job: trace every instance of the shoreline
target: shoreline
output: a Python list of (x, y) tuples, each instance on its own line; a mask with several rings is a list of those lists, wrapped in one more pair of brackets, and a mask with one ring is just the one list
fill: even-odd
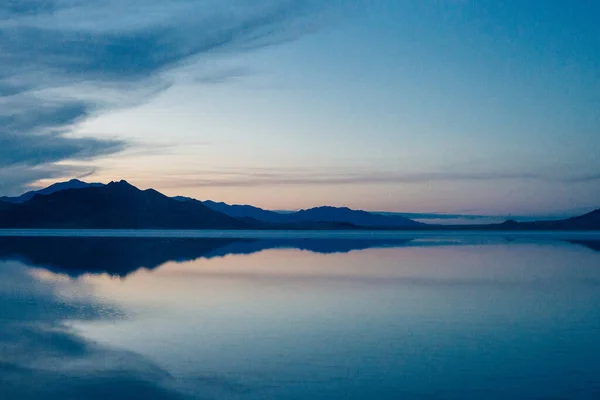
[(600, 240), (600, 230), (513, 230), (479, 230), (459, 229), (423, 230), (419, 229), (415, 230), (406, 229), (402, 230), (217, 230), (137, 229), (35, 229), (0, 229), (0, 237), (88, 237), (159, 238), (220, 238), (283, 239), (287, 238), (310, 239), (363, 239), (408, 238), (457, 237), (465, 236), (472, 237), (482, 236), (493, 237), (524, 237), (579, 238), (596, 238)]

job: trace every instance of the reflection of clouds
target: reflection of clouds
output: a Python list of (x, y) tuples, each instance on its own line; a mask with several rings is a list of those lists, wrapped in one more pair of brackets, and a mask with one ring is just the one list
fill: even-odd
[[(0, 263), (0, 399), (50, 399), (54, 398), (119, 399), (143, 398), (148, 399), (162, 399), (185, 398), (181, 394), (168, 387), (175, 383), (168, 373), (142, 357), (133, 353), (119, 350), (112, 350), (86, 340), (64, 326), (62, 322), (69, 319), (97, 319), (106, 317), (106, 307), (83, 302), (79, 299), (75, 302), (57, 295), (63, 280), (37, 280), (28, 269), (17, 263)], [(118, 311), (114, 310), (109, 315), (115, 316)], [(69, 282), (76, 286), (79, 282)]]
[(160, 399), (181, 398), (159, 383), (170, 380), (168, 374), (141, 357), (131, 353), (109, 350), (87, 342), (62, 327), (45, 323), (7, 324), (2, 323), (2, 344), (0, 371), (1, 393), (3, 398), (106, 398), (127, 399), (139, 396), (149, 399)]

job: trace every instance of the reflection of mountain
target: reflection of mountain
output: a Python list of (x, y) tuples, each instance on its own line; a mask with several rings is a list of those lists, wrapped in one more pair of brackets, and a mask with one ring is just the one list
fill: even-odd
[(176, 238), (113, 238), (107, 237), (95, 238), (73, 237), (0, 237), (0, 260), (12, 259), (22, 261), (33, 266), (42, 267), (75, 275), (86, 273), (105, 273), (124, 276), (140, 268), (152, 269), (170, 261), (189, 261), (197, 259), (224, 256), (230, 254), (250, 254), (273, 248), (294, 248), (321, 253), (337, 253), (376, 247), (401, 246), (407, 243), (410, 239), (276, 239), (263, 240), (234, 238)]
[(570, 240), (567, 242), (574, 244), (580, 245), (592, 250), (599, 252), (600, 252), (600, 240)]
[(264, 239), (262, 240), (252, 240), (236, 241), (219, 248), (205, 255), (208, 258), (218, 256), (224, 256), (230, 254), (250, 254), (269, 249), (284, 248), (290, 248), (314, 252), (323, 254), (340, 253), (347, 253), (352, 251), (383, 247), (399, 247), (405, 245), (413, 239), (311, 239)]
[[(139, 354), (123, 349), (111, 348), (88, 339), (66, 325), (66, 321), (113, 321), (123, 316), (124, 312), (111, 302), (104, 302), (98, 298), (83, 296), (61, 296), (59, 288), (65, 283), (57, 281), (40, 281), (26, 269), (18, 265), (0, 265), (0, 399), (9, 400), (56, 399), (117, 400), (137, 398), (144, 399), (180, 400), (189, 399), (173, 386), (176, 381), (172, 375), (158, 364)], [(197, 383), (210, 389), (212, 381), (198, 378)], [(86, 287), (78, 282), (69, 282), (69, 287), (76, 289)]]
[[(75, 276), (87, 273), (107, 273), (113, 275), (125, 276), (141, 268), (152, 269), (171, 261), (182, 262), (203, 258), (221, 257), (228, 255), (248, 255), (270, 249), (296, 249), (324, 254), (337, 253), (345, 253), (372, 248), (414, 246), (421, 247), (468, 244), (475, 242), (467, 241), (397, 239), (342, 239), (338, 238), (320, 239), (295, 238), (267, 239), (227, 238), (193, 238), (89, 237), (0, 237), (0, 260), (18, 260), (32, 266), (39, 267)], [(600, 241), (588, 240), (563, 240), (569, 243), (584, 246), (595, 251), (600, 251)], [(507, 237), (500, 239), (505, 242), (513, 242), (514, 238)]]
[(116, 275), (126, 275), (140, 268), (155, 268), (169, 261), (184, 261), (193, 260), (230, 243), (237, 239), (173, 239), (151, 238), (98, 238), (34, 237), (6, 237), (0, 239), (0, 259), (16, 259), (35, 266), (77, 274), (89, 272), (96, 273), (105, 272)]

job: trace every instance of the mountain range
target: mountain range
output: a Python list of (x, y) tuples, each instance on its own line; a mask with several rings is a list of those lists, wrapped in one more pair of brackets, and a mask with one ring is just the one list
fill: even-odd
[(560, 220), (546, 221), (518, 222), (510, 220), (503, 223), (502, 226), (509, 228), (543, 230), (595, 230), (600, 229), (600, 209), (582, 215)]
[(101, 183), (88, 183), (81, 181), (77, 179), (73, 179), (66, 182), (61, 182), (53, 184), (47, 187), (40, 190), (34, 191), (30, 191), (16, 197), (10, 197), (6, 196), (0, 197), (0, 201), (4, 202), (21, 204), (31, 199), (38, 194), (47, 195), (68, 189), (78, 189), (92, 187), (100, 187), (105, 185)]
[(105, 185), (63, 189), (49, 194), (36, 193), (31, 199), (20, 203), (9, 203), (0, 210), (0, 228), (62, 228), (135, 229), (250, 229), (251, 225), (243, 221), (213, 210), (198, 202), (180, 202), (170, 198), (152, 189), (141, 190), (122, 180)]
[(0, 197), (0, 228), (95, 229), (307, 229), (323, 230), (334, 229), (449, 230), (600, 230), (600, 209), (581, 216), (559, 220), (526, 222), (507, 221), (500, 224), (478, 225), (432, 225), (414, 221), (401, 215), (385, 215), (341, 207), (322, 206), (295, 212), (283, 213), (263, 209), (249, 205), (230, 205), (222, 202), (202, 201), (183, 196), (169, 197), (153, 189), (141, 190), (125, 181), (112, 182), (108, 184), (83, 182), (75, 179), (67, 182), (58, 183), (37, 191), (31, 191), (17, 197)]
[(256, 207), (248, 205), (231, 205), (221, 202), (217, 203), (209, 200), (202, 203), (212, 209), (226, 214), (236, 218), (249, 218), (274, 224), (293, 224), (313, 222), (323, 222), (338, 223), (343, 222), (358, 226), (367, 227), (379, 227), (383, 226), (392, 227), (407, 227), (425, 225), (402, 216), (394, 215), (386, 216), (367, 212), (360, 210), (353, 210), (346, 207), (340, 207), (322, 206), (290, 213), (280, 213), (266, 210)]

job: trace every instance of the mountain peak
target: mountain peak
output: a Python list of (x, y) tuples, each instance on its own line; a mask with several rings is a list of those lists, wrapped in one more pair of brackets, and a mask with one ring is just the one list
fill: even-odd
[(141, 190), (123, 180), (96, 187), (60, 190), (50, 194), (36, 193), (31, 200), (0, 209), (0, 226), (4, 228), (17, 227), (27, 228), (102, 229), (242, 229), (252, 227), (248, 222), (238, 220), (219, 212), (214, 211), (198, 202), (180, 202), (169, 198), (153, 189)]
[(112, 181), (106, 186), (111, 186), (116, 187), (114, 186), (127, 187), (135, 187), (125, 180), (120, 180), (118, 181)]
[(346, 211), (355, 211), (347, 207), (325, 206), (321, 206), (319, 207), (315, 207), (315, 209), (331, 210)]
[(15, 197), (3, 197), (2, 199), (6, 202), (15, 203), (20, 204), (30, 200), (37, 195), (48, 195), (65, 190), (74, 189), (79, 189), (91, 187), (96, 187), (105, 186), (101, 183), (90, 183), (84, 182), (78, 179), (70, 179), (72, 180), (61, 182), (57, 182), (45, 188), (37, 190), (30, 191), (19, 196)]
[(580, 216), (572, 217), (572, 219), (591, 218), (600, 218), (600, 209), (597, 209), (590, 212)]

